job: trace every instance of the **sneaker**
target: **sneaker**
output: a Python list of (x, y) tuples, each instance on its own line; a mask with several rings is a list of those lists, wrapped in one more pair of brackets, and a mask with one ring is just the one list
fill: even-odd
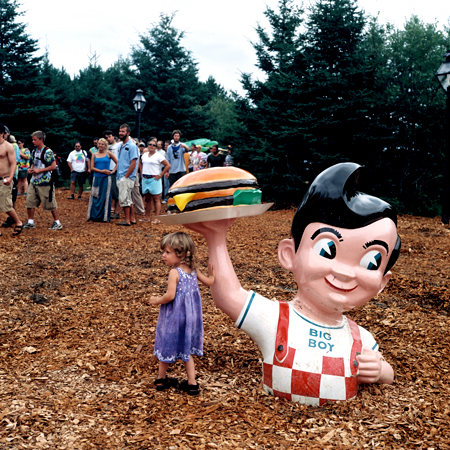
[(162, 204), (166, 204), (167, 203), (166, 200), (162, 200), (161, 202)]
[(59, 224), (55, 221), (50, 228), (47, 229), (52, 230), (61, 230), (63, 228), (61, 224)]
[(32, 229), (36, 228), (36, 227), (34, 223), (30, 223), (28, 220), (23, 226), (23, 229)]
[(74, 200), (74, 195), (73, 194), (69, 196), (68, 199), (70, 199)]

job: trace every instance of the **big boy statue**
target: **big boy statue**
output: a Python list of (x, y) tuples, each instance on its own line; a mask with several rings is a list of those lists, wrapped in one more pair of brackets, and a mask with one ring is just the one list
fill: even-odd
[(356, 396), (359, 383), (392, 383), (394, 378), (393, 368), (384, 360), (373, 335), (344, 315), (345, 311), (363, 305), (384, 289), (391, 276), (390, 269), (398, 258), (401, 242), (396, 229), (396, 212), (392, 206), (380, 199), (357, 191), (356, 186), (361, 167), (353, 163), (342, 163), (329, 168), (320, 174), (310, 186), (293, 219), (291, 238), (279, 242), (278, 257), (282, 266), (293, 273), (299, 291), (290, 302), (273, 301), (243, 289), (234, 271), (226, 246), (226, 233), (233, 219), (191, 224), (186, 227), (202, 234), (208, 245), (211, 263), (217, 267), (215, 282), (211, 288), (213, 298), (217, 306), (236, 322), (236, 326), (246, 332), (257, 344), (263, 355), (263, 387), (268, 393), (308, 405), (320, 405), (329, 400), (346, 400)]

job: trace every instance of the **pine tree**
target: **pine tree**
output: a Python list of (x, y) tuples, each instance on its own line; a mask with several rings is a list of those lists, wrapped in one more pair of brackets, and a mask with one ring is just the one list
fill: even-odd
[[(369, 124), (369, 109), (372, 102), (373, 82), (367, 61), (361, 50), (364, 34), (365, 19), (362, 12), (358, 11), (355, 0), (320, 0), (312, 7), (307, 24), (305, 55), (308, 59), (307, 88), (310, 101), (304, 113), (310, 114), (307, 121), (309, 133), (308, 144), (312, 152), (316, 154), (316, 162), (322, 161), (325, 166), (344, 160), (352, 160), (356, 162), (364, 162), (362, 149), (365, 142)], [(324, 167), (318, 167), (319, 171)]]
[[(298, 202), (307, 181), (311, 181), (317, 173), (334, 163), (347, 160), (364, 163), (366, 159), (362, 149), (367, 140), (367, 133), (371, 128), (370, 109), (374, 102), (373, 75), (368, 59), (362, 51), (365, 21), (363, 13), (358, 10), (354, 0), (318, 0), (310, 9), (305, 23), (301, 10), (294, 5), (292, 0), (279, 0), (279, 11), (275, 12), (269, 8), (265, 12), (271, 27), (271, 34), (258, 26), (259, 43), (253, 44), (257, 55), (258, 67), (267, 74), (263, 81), (253, 80), (246, 73), (241, 82), (248, 93), (239, 103), (240, 116), (248, 128), (249, 136), (254, 142), (248, 142), (243, 152), (249, 163), (248, 169), (255, 171), (268, 197), (290, 202)], [(305, 32), (301, 33), (299, 28), (303, 23)]]
[(184, 48), (181, 43), (184, 37), (184, 32), (176, 29), (173, 25), (174, 15), (161, 14), (159, 23), (154, 25), (147, 33), (140, 36), (140, 44), (134, 47), (131, 54), (131, 62), (137, 69), (137, 77), (139, 85), (144, 91), (148, 104), (142, 115), (142, 128), (148, 130), (149, 134), (168, 134), (175, 128), (181, 129), (184, 135), (198, 134), (205, 130), (203, 123), (205, 118), (199, 106), (205, 105), (210, 98), (201, 98), (201, 87), (199, 82), (197, 65), (190, 51)]
[(257, 65), (265, 74), (265, 81), (253, 80), (250, 74), (243, 74), (241, 82), (246, 92), (245, 98), (238, 100), (236, 107), (240, 118), (246, 128), (246, 135), (242, 141), (242, 148), (238, 148), (238, 155), (246, 167), (257, 176), (266, 198), (277, 198), (287, 202), (294, 201), (299, 195), (298, 190), (303, 188), (301, 178), (304, 173), (304, 161), (306, 157), (302, 145), (304, 138), (298, 122), (301, 111), (298, 106), (304, 102), (302, 86), (304, 82), (305, 60), (302, 52), (303, 44), (303, 37), (299, 30), (303, 20), (303, 11), (294, 5), (293, 0), (280, 0), (278, 12), (268, 7), (264, 13), (270, 24), (270, 32), (257, 25), (258, 42), (253, 43), (257, 58)]
[(395, 200), (403, 212), (425, 215), (439, 215), (440, 195), (442, 191), (441, 180), (442, 168), (444, 160), (443, 145), (448, 133), (445, 129), (445, 95), (442, 95), (434, 74), (450, 44), (449, 36), (437, 28), (436, 24), (425, 24), (416, 16), (412, 16), (405, 24), (402, 30), (391, 29), (387, 36), (384, 57), (387, 62), (383, 73), (386, 73), (384, 91), (385, 95), (379, 109), (384, 122), (389, 124), (389, 137), (384, 142), (382, 165), (384, 177), (390, 180), (386, 196)]
[[(103, 112), (105, 127), (101, 130), (110, 129), (118, 133), (119, 127), (124, 123), (128, 123), (132, 129), (136, 115), (132, 102), (136, 92), (136, 89), (141, 87), (135, 72), (131, 66), (132, 64), (129, 58), (124, 58), (120, 57), (113, 65), (104, 72), (104, 93), (106, 104)], [(141, 137), (146, 135), (141, 131)]]
[(74, 88), (74, 98), (72, 108), (75, 118), (74, 126), (79, 134), (78, 138), (87, 141), (83, 142), (90, 144), (93, 137), (97, 136), (108, 127), (106, 126), (105, 113), (110, 106), (106, 99), (108, 94), (109, 88), (105, 80), (105, 74), (102, 68), (98, 63), (98, 58), (95, 53), (89, 57), (89, 64), (87, 68), (80, 70), (73, 80)]
[(38, 48), (37, 41), (31, 38), (25, 31), (25, 24), (18, 22), (18, 18), (24, 14), (18, 11), (20, 5), (17, 0), (0, 0), (0, 105), (1, 121), (8, 125), (12, 132), (23, 130), (23, 115), (30, 101), (30, 97), (36, 91), (38, 71), (38, 66), (42, 58), (34, 56)]
[(73, 83), (69, 74), (63, 69), (57, 69), (50, 63), (48, 51), (43, 58), (36, 84), (36, 90), (30, 98), (30, 102), (25, 112), (25, 118), (24, 123), (33, 123), (30, 133), (38, 129), (45, 130), (47, 137), (46, 144), (48, 145), (61, 156), (65, 157), (72, 148), (73, 140), (79, 137), (74, 129), (75, 118), (72, 107), (74, 98)]

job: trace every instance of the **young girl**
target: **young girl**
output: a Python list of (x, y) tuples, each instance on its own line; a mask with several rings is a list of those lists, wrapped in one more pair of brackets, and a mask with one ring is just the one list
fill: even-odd
[(203, 356), (203, 328), (201, 299), (197, 279), (207, 286), (211, 286), (214, 282), (215, 274), (213, 265), (209, 265), (207, 276), (195, 268), (195, 244), (190, 236), (182, 232), (178, 232), (167, 235), (162, 239), (160, 247), (163, 251), (163, 260), (169, 266), (174, 267), (169, 271), (168, 290), (162, 297), (152, 296), (148, 303), (152, 305), (161, 304), (156, 331), (154, 355), (159, 359), (159, 374), (155, 384), (158, 391), (162, 391), (172, 386), (178, 386), (178, 380), (165, 376), (169, 365), (179, 359), (184, 361), (188, 379), (182, 382), (179, 387), (190, 395), (198, 395), (199, 387), (195, 378), (195, 364), (191, 355)]

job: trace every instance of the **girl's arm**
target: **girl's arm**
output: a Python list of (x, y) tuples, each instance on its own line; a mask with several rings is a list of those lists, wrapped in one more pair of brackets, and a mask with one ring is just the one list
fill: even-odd
[(112, 159), (115, 164), (115, 166), (113, 170), (112, 169), (111, 173), (115, 173), (117, 171), (117, 167), (118, 161), (116, 157), (112, 152), (108, 151), (109, 158)]
[(155, 178), (158, 180), (163, 177), (167, 172), (168, 174), (169, 168), (170, 170), (170, 165), (166, 159), (165, 158), (162, 162), (164, 168), (162, 172)]
[(161, 297), (151, 296), (148, 302), (149, 305), (155, 305), (168, 303), (174, 300), (176, 294), (176, 290), (179, 279), (178, 272), (176, 269), (171, 269), (169, 273), (168, 286), (167, 292)]
[[(95, 167), (95, 154), (92, 154), (89, 169), (90, 167), (90, 171), (95, 172), (96, 172), (100, 173), (101, 171)], [(89, 161), (89, 160), (90, 159), (86, 160)]]
[(214, 282), (215, 278), (215, 270), (213, 265), (209, 263), (208, 268), (208, 276), (204, 275), (201, 271), (197, 270), (197, 277), (203, 284), (207, 286), (211, 286)]

